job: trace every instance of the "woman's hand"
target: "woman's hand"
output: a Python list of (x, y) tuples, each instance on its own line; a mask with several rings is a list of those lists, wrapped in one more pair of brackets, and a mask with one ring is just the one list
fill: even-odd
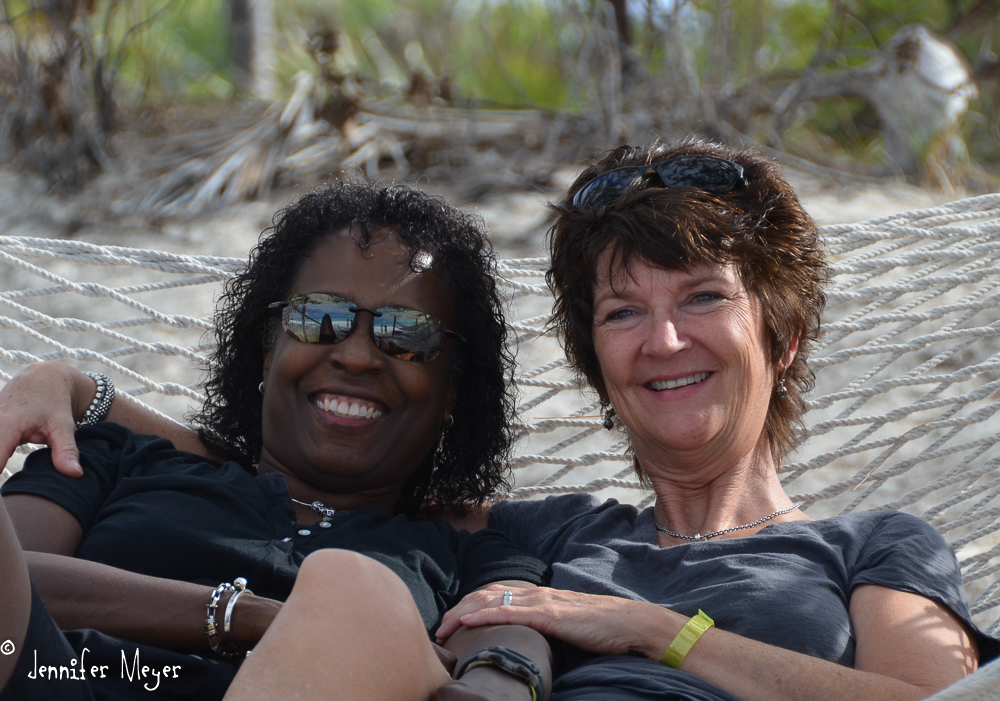
[(0, 391), (0, 463), (5, 464), (18, 446), (27, 443), (48, 444), (52, 449), (52, 459), (57, 471), (71, 477), (78, 477), (83, 474), (74, 437), (76, 427), (74, 416), (83, 414), (96, 391), (96, 383), (90, 377), (70, 366), (55, 362), (39, 362), (28, 366), (12, 377)]
[(471, 628), (479, 626), (511, 624), (527, 626), (545, 635), (557, 638), (588, 651), (600, 654), (642, 654), (658, 659), (672, 638), (664, 639), (663, 629), (674, 623), (678, 630), (687, 619), (657, 605), (617, 597), (593, 595), (548, 588), (514, 589), (510, 605), (501, 606), (505, 586), (492, 585), (467, 596), (455, 607), (446, 614), (436, 635), (441, 640), (446, 639), (461, 625)]

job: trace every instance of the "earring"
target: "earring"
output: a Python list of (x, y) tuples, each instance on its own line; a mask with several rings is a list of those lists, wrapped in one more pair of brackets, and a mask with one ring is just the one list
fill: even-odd
[(263, 381), (259, 384), (258, 389), (258, 390), (262, 396), (264, 393), (265, 386)]
[(610, 431), (614, 428), (614, 422), (612, 416), (613, 412), (614, 412), (613, 408), (609, 407), (605, 411), (605, 417), (603, 423), (604, 428)]
[(455, 418), (453, 414), (447, 413), (447, 419), (444, 425), (444, 428), (449, 429), (455, 424)]
[(779, 379), (777, 390), (778, 398), (786, 398), (788, 391), (786, 386), (784, 377)]

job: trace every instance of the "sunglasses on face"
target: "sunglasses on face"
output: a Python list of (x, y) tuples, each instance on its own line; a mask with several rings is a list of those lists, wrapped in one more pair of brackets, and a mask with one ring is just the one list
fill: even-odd
[(616, 202), (635, 181), (645, 179), (651, 187), (667, 188), (680, 187), (692, 187), (709, 192), (726, 192), (745, 188), (747, 183), (742, 166), (725, 159), (711, 156), (683, 156), (648, 165), (622, 167), (608, 171), (596, 177), (574, 195), (572, 204), (580, 210), (595, 210)]
[(293, 296), (286, 301), (274, 302), (268, 306), (272, 309), (282, 309), (282, 328), (294, 338), (305, 343), (337, 344), (345, 339), (354, 331), (358, 312), (367, 312), (373, 316), (372, 338), (377, 347), (387, 355), (402, 360), (421, 362), (432, 360), (440, 353), (443, 334), (464, 341), (459, 334), (442, 328), (441, 322), (433, 316), (406, 307), (388, 306), (372, 310), (358, 306), (351, 301), (337, 295), (322, 293), (310, 293)]

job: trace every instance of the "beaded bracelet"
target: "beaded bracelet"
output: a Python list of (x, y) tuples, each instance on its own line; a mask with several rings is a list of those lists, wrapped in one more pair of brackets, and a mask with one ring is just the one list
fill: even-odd
[(489, 665), (520, 679), (528, 685), (532, 696), (532, 701), (537, 701), (543, 697), (544, 687), (540, 670), (529, 658), (506, 647), (490, 647), (482, 650), (469, 657), (457, 671), (454, 675), (455, 680), (461, 678), (466, 672), (475, 667)]
[(714, 620), (699, 609), (698, 614), (690, 619), (681, 629), (673, 640), (661, 659), (661, 663), (676, 669), (680, 666), (693, 646), (708, 629), (714, 626)]
[[(245, 655), (232, 644), (230, 627), (232, 612), (235, 606), (235, 599), (245, 591), (251, 593), (246, 587), (247, 583), (246, 579), (239, 577), (232, 583), (221, 583), (215, 589), (206, 608), (205, 630), (210, 648), (217, 655), (225, 659), (233, 659)], [(230, 597), (226, 610), (224, 621), (224, 631), (228, 648), (224, 647), (222, 637), (219, 633), (219, 627), (216, 621), (216, 613), (222, 597), (228, 591), (236, 592)]]
[(105, 420), (109, 414), (115, 395), (115, 388), (109, 376), (102, 373), (84, 372), (96, 382), (96, 392), (81, 421), (77, 422), (76, 427), (80, 428), (97, 424)]

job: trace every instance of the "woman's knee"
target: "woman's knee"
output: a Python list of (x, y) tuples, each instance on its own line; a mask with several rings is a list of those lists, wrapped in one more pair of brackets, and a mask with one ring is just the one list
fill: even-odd
[(372, 558), (351, 551), (335, 549), (324, 549), (311, 554), (304, 560), (300, 568), (292, 595), (329, 601), (333, 598), (349, 601), (352, 606), (363, 605), (365, 601), (379, 602), (381, 606), (387, 601), (405, 599), (409, 606), (413, 605), (410, 593), (403, 581), (390, 569)]

